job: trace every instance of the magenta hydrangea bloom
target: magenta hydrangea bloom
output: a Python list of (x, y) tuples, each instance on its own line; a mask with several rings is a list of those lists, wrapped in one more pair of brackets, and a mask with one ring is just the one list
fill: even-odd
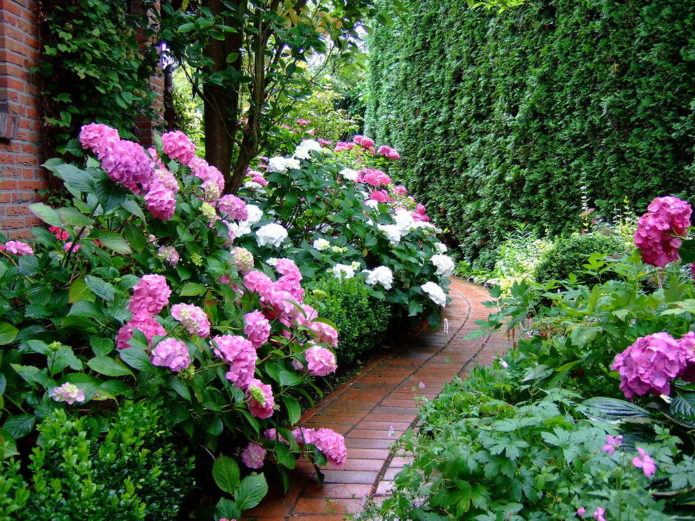
[(192, 169), (192, 174), (202, 180), (204, 185), (207, 182), (213, 182), (218, 188), (221, 194), (224, 190), (224, 178), (221, 172), (215, 167), (208, 164), (202, 159), (202, 163)]
[(239, 221), (245, 221), (248, 217), (248, 211), (245, 202), (240, 198), (230, 194), (221, 197), (217, 203), (217, 207), (230, 218)]
[(272, 417), (274, 410), (274, 398), (271, 386), (263, 383), (259, 380), (254, 378), (250, 382), (246, 392), (249, 402), (248, 404), (249, 410), (254, 417), (261, 419), (266, 419)]
[(171, 315), (182, 324), (189, 334), (203, 338), (210, 336), (210, 322), (204, 310), (197, 306), (190, 304), (177, 304), (171, 307)]
[(323, 322), (314, 321), (308, 324), (308, 328), (314, 335), (315, 341), (318, 343), (323, 343), (335, 348), (338, 344), (338, 332), (331, 326)]
[(689, 332), (680, 338), (678, 341), (681, 346), (688, 354), (689, 358), (686, 366), (679, 375), (679, 377), (688, 382), (695, 382), (695, 332)]
[(164, 220), (170, 220), (174, 215), (176, 207), (176, 202), (175, 193), (167, 188), (159, 182), (156, 182), (151, 184), (144, 198), (149, 212), (155, 217)]
[(340, 141), (336, 143), (336, 145), (334, 149), (335, 152), (348, 151), (352, 150), (353, 149), (355, 145), (354, 143), (349, 143)]
[(652, 458), (648, 455), (644, 449), (637, 447), (637, 449), (639, 456), (634, 457), (632, 460), (632, 464), (637, 468), (641, 468), (645, 476), (649, 477), (656, 472), (656, 467), (654, 462)]
[(367, 168), (367, 169), (362, 170), (362, 177), (361, 181), (374, 187), (378, 187), (382, 185), (387, 185), (392, 184), (392, 180), (388, 175), (383, 172), (379, 170)]
[(315, 431), (312, 442), (321, 453), (325, 455), (329, 462), (339, 466), (343, 464), (347, 459), (347, 451), (344, 438), (341, 434), (337, 433), (330, 429), (326, 428), (320, 428)]
[(259, 444), (251, 441), (241, 453), (241, 460), (246, 467), (253, 469), (260, 469), (262, 468), (268, 451)]
[(387, 158), (393, 160), (397, 160), (401, 158), (397, 150), (385, 145), (382, 146), (377, 149), (377, 154), (381, 155)]
[(154, 172), (154, 163), (143, 147), (137, 143), (126, 140), (119, 140), (108, 147), (105, 152), (104, 156), (101, 160), (101, 166), (107, 173), (111, 179), (132, 190), (139, 191), (139, 187), (148, 185)]
[(9, 241), (4, 244), (4, 251), (18, 256), (33, 255), (34, 251), (30, 245), (21, 241)]
[(318, 312), (312, 307), (306, 304), (300, 304), (301, 307), (304, 313), (298, 312), (295, 317), (297, 325), (305, 326), (312, 321), (318, 317)]
[(407, 195), (407, 190), (405, 186), (401, 185), (396, 185), (393, 189), (394, 194), (399, 196), (403, 196)]
[(286, 258), (279, 258), (275, 266), (277, 272), (284, 276), (289, 278), (293, 278), (299, 281), (303, 279), (300, 271), (296, 264), (293, 260)]
[(195, 156), (195, 146), (183, 132), (179, 131), (170, 131), (162, 135), (163, 152), (169, 156), (169, 157), (178, 161), (184, 165), (188, 166)]
[[(290, 293), (292, 300), (301, 301), (304, 297), (304, 292), (299, 279), (292, 275), (287, 275), (279, 278), (274, 284), (273, 289), (285, 293)], [(291, 311), (286, 314), (291, 314), (295, 311)]]
[(670, 381), (681, 374), (687, 367), (692, 358), (692, 351), (687, 348), (684, 343), (677, 341), (665, 332), (661, 332), (639, 338), (623, 352), (616, 356), (611, 368), (619, 372), (621, 381), (620, 388), (628, 399), (632, 399), (636, 395), (643, 395), (649, 393), (658, 395), (670, 393)]
[(169, 368), (172, 372), (179, 372), (189, 367), (191, 363), (191, 360), (188, 349), (184, 342), (173, 338), (165, 338), (157, 344), (151, 353), (152, 364), (156, 366), (165, 367)]
[(270, 336), (271, 328), (270, 323), (261, 312), (257, 310), (244, 315), (244, 319), (245, 323), (244, 332), (256, 349), (267, 342)]
[(133, 330), (137, 329), (144, 334), (150, 347), (154, 336), (162, 336), (166, 335), (166, 331), (155, 318), (148, 314), (140, 314), (135, 316), (122, 327), (119, 330), (116, 337), (116, 347), (119, 349), (131, 348), (130, 341), (133, 335)]
[(79, 136), (79, 140), (83, 149), (91, 149), (100, 160), (104, 157), (108, 148), (120, 140), (119, 133), (116, 129), (103, 124), (91, 123), (93, 124), (82, 125)]
[(297, 427), (292, 432), (292, 436), (294, 437), (298, 444), (303, 445), (309, 444), (313, 444), (316, 430), (311, 428)]
[(369, 149), (373, 148), (375, 144), (373, 140), (370, 138), (364, 136), (358, 135), (353, 138), (353, 142), (367, 149)]
[(63, 246), (63, 250), (67, 252), (71, 250), (75, 253), (79, 252), (82, 246), (78, 243), (76, 244), (72, 241), (67, 241)]
[(336, 357), (333, 352), (326, 348), (314, 345), (306, 349), (304, 353), (307, 361), (307, 367), (311, 376), (326, 376), (336, 371), (337, 367)]
[(297, 309), (293, 303), (296, 299), (294, 295), (286, 291), (279, 289), (273, 284), (269, 290), (261, 295), (261, 301), (270, 315), (274, 318), (277, 318), (291, 320), (294, 316), (297, 310)]
[(248, 340), (240, 336), (223, 335), (213, 337), (214, 344), (212, 348), (216, 356), (230, 364), (230, 368), (225, 377), (241, 389), (246, 389), (253, 379), (257, 357), (256, 351), (252, 343)]
[(273, 286), (273, 281), (264, 273), (256, 270), (252, 270), (245, 275), (243, 279), (244, 286), (251, 291), (263, 295), (269, 293)]
[(284, 443), (288, 443), (286, 439), (281, 435), (278, 433), (277, 429), (273, 428), (268, 428), (270, 429), (266, 429), (263, 433), (263, 436), (267, 439), (272, 440), (276, 440)]
[(166, 189), (176, 193), (179, 191), (180, 187), (176, 178), (171, 172), (164, 168), (159, 168), (155, 169), (150, 181), (150, 184), (158, 183), (166, 188)]
[(662, 267), (671, 262), (678, 260), (679, 256), (678, 251), (681, 245), (681, 241), (678, 237), (684, 236), (690, 224), (692, 209), (689, 203), (672, 196), (656, 197), (648, 207), (648, 212), (640, 217), (637, 230), (634, 236), (635, 244), (641, 251), (644, 262), (655, 266)]
[(156, 315), (168, 304), (171, 291), (167, 283), (166, 278), (160, 275), (148, 274), (150, 275), (144, 275), (133, 289), (133, 293), (127, 307), (134, 315), (143, 314)]

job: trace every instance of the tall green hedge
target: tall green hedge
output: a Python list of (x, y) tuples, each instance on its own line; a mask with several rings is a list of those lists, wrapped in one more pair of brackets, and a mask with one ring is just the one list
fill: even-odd
[(695, 2), (691, 0), (530, 0), (521, 7), (498, 12), (469, 8), (467, 0), (412, 0), (405, 2), (385, 0), (383, 8), (391, 12), (392, 25), (376, 27), (370, 38), (371, 69), (366, 133), (399, 149), (401, 176), (443, 225), (451, 229), (469, 259), (491, 249), (519, 222), (529, 223), (537, 232), (556, 234), (579, 225), (583, 194), (605, 218), (615, 214), (626, 197), (635, 211), (641, 211), (653, 196), (670, 194), (692, 199), (695, 192), (693, 153), (695, 130)]

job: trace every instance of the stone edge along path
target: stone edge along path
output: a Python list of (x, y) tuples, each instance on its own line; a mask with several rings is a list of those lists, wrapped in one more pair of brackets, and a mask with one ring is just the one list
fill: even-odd
[(341, 467), (329, 466), (322, 469), (325, 477), (324, 485), (318, 485), (313, 467), (307, 460), (298, 460), (296, 469), (290, 473), (291, 488), (285, 496), (279, 488), (273, 487), (260, 506), (247, 512), (244, 520), (273, 521), (342, 521), (346, 514), (359, 514), (366, 499), (373, 496), (376, 500), (388, 496), (394, 477), (408, 462), (407, 458), (393, 453), (389, 448), (407, 429), (416, 424), (418, 407), (415, 397), (434, 398), (442, 391), (444, 384), (457, 376), (464, 376), (474, 363), (488, 364), (505, 351), (509, 344), (503, 333), (471, 340), (463, 340), (467, 334), (478, 328), (474, 321), (487, 318), (489, 311), (482, 303), (490, 298), (486, 289), (453, 277), (450, 289), (451, 301), (445, 310), (443, 327), (436, 331), (423, 333), (401, 348), (392, 348), (366, 366), (362, 372), (327, 396), (314, 408), (303, 415), (300, 424), (307, 427), (328, 427), (344, 435), (348, 451), (348, 461)]

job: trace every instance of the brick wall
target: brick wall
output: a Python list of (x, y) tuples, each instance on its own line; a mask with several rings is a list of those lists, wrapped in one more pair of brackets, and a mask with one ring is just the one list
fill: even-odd
[(40, 222), (28, 213), (27, 204), (38, 199), (37, 191), (47, 187), (47, 182), (39, 167), (42, 161), (40, 127), (38, 87), (30, 68), (37, 64), (39, 49), (38, 26), (35, 15), (37, 9), (36, 0), (0, 0), (0, 231), (12, 238), (28, 236), (30, 227)]

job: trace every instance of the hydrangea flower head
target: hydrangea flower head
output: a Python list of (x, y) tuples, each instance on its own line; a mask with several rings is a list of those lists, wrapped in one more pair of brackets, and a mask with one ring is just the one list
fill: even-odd
[(248, 217), (248, 211), (245, 203), (240, 198), (230, 194), (227, 194), (219, 199), (217, 205), (222, 212), (232, 219), (239, 221), (245, 221)]
[(373, 148), (375, 144), (373, 140), (370, 138), (364, 136), (358, 135), (353, 138), (353, 142), (358, 145), (359, 145), (364, 148), (369, 149)]
[(337, 367), (336, 357), (332, 351), (323, 347), (314, 345), (306, 349), (304, 353), (307, 361), (307, 367), (311, 376), (326, 376), (336, 371)]
[(308, 328), (313, 334), (316, 342), (325, 344), (335, 348), (338, 344), (338, 332), (330, 325), (324, 322), (314, 321), (308, 324)]
[(249, 400), (248, 406), (251, 413), (254, 417), (261, 419), (266, 419), (272, 417), (274, 410), (274, 398), (271, 386), (263, 383), (259, 380), (255, 378), (251, 380), (246, 392)]
[(162, 137), (163, 150), (169, 157), (178, 161), (184, 165), (189, 166), (191, 162), (195, 157), (195, 146), (183, 132), (177, 130), (164, 133)]
[(655, 198), (648, 207), (648, 212), (640, 217), (637, 230), (634, 236), (635, 244), (641, 251), (644, 262), (655, 266), (662, 267), (671, 262), (676, 261), (679, 257), (678, 251), (681, 245), (681, 241), (678, 237), (684, 236), (690, 224), (692, 209), (690, 204), (675, 197), (667, 196)]
[(324, 251), (330, 248), (330, 242), (327, 240), (323, 238), (318, 238), (313, 241), (312, 245), (315, 250), (320, 251)]
[(352, 279), (355, 275), (355, 268), (351, 265), (337, 264), (330, 269), (334, 277), (342, 279)]
[(389, 197), (387, 192), (383, 190), (375, 190), (370, 194), (369, 198), (371, 201), (375, 201), (379, 203), (387, 203), (390, 201), (390, 197)]
[(434, 282), (428, 282), (422, 285), (421, 284), (421, 289), (428, 295), (433, 302), (439, 306), (444, 307), (446, 306), (447, 297), (443, 289), (439, 285)]
[(343, 169), (339, 172), (341, 176), (345, 178), (347, 180), (355, 182), (360, 178), (360, 173), (357, 171), (352, 169), (346, 168), (344, 169)]
[(91, 149), (97, 156), (101, 160), (104, 156), (108, 148), (120, 139), (117, 129), (108, 126), (103, 124), (91, 123), (81, 127), (79, 136), (79, 140), (83, 149)]
[(146, 205), (150, 213), (155, 217), (164, 220), (170, 220), (174, 215), (176, 207), (176, 202), (175, 193), (158, 182), (150, 184), (148, 191), (145, 193), (145, 199)]
[(244, 315), (244, 323), (245, 321), (244, 333), (256, 349), (267, 342), (270, 336), (271, 328), (271, 324), (265, 317), (262, 312), (256, 310)]
[(400, 159), (400, 154), (394, 149), (388, 146), (384, 145), (377, 149), (377, 154), (381, 155), (387, 158), (392, 160), (396, 160)]
[(393, 281), (393, 273), (387, 266), (380, 266), (371, 270), (362, 270), (366, 275), (366, 283), (371, 286), (380, 285), (387, 290), (391, 289)]
[(252, 343), (248, 340), (240, 336), (224, 335), (212, 337), (213, 342), (212, 349), (216, 356), (230, 364), (230, 370), (226, 373), (226, 378), (237, 386), (242, 389), (246, 389), (252, 380), (254, 374), (257, 357), (256, 351)]
[(120, 140), (113, 143), (107, 148), (101, 161), (101, 166), (107, 173), (111, 179), (132, 190), (138, 190), (142, 186), (148, 186), (151, 178), (154, 172), (154, 163), (143, 147), (137, 143), (126, 140)]
[(136, 329), (143, 333), (147, 340), (149, 346), (151, 346), (153, 337), (166, 335), (166, 331), (155, 318), (148, 314), (137, 314), (122, 327), (118, 330), (116, 338), (116, 347), (119, 349), (131, 348), (130, 341), (133, 335), (133, 331)]
[(177, 251), (174, 247), (170, 246), (161, 246), (158, 250), (157, 257), (168, 263), (171, 266), (176, 266), (180, 259), (180, 257)]
[(251, 442), (247, 446), (241, 453), (241, 459), (245, 466), (252, 469), (262, 469), (267, 454), (267, 450), (257, 443)]
[(198, 163), (193, 163), (197, 166), (192, 167), (192, 174), (202, 180), (202, 184), (209, 183), (214, 183), (218, 188), (221, 194), (224, 190), (224, 178), (221, 172), (215, 167), (208, 164), (203, 159)]
[(334, 150), (336, 152), (350, 151), (351, 150), (355, 147), (355, 143), (349, 143), (341, 141), (337, 142), (335, 147)]
[(165, 367), (169, 368), (172, 372), (179, 372), (189, 367), (191, 363), (189, 352), (184, 342), (173, 338), (165, 338), (156, 345), (151, 354), (152, 364), (156, 366)]
[(54, 388), (49, 391), (49, 396), (59, 402), (63, 402), (71, 405), (76, 402), (81, 403), (85, 401), (85, 392), (74, 384), (68, 382)]
[(437, 269), (435, 274), (446, 277), (450, 276), (454, 273), (455, 265), (453, 260), (450, 256), (441, 254), (436, 254), (431, 257), (431, 261)]
[(273, 281), (264, 273), (256, 270), (252, 270), (245, 275), (243, 279), (244, 286), (249, 290), (263, 295), (268, 294), (273, 287)]
[(281, 258), (277, 260), (275, 267), (278, 273), (279, 273), (284, 277), (301, 281), (303, 277), (302, 276), (300, 271), (296, 264), (293, 260), (286, 258)]
[(4, 251), (11, 254), (19, 256), (32, 255), (34, 254), (32, 247), (28, 244), (21, 241), (9, 241), (4, 244)]
[(344, 437), (330, 429), (326, 428), (319, 428), (313, 434), (313, 443), (319, 451), (325, 455), (329, 462), (339, 466), (343, 464), (347, 459), (347, 451)]
[(210, 323), (208, 317), (202, 308), (194, 305), (181, 303), (171, 307), (171, 315), (182, 324), (189, 334), (203, 338), (210, 336)]
[(242, 273), (246, 273), (253, 269), (254, 265), (254, 258), (250, 251), (245, 248), (241, 247), (237, 247), (232, 251), (234, 258), (234, 263), (239, 271)]
[(144, 275), (133, 289), (133, 294), (130, 299), (127, 308), (135, 315), (143, 314), (156, 315), (168, 304), (171, 291), (167, 283), (166, 278), (160, 275), (148, 274), (150, 275)]
[(288, 233), (286, 229), (280, 225), (275, 223), (271, 223), (263, 226), (256, 231), (256, 240), (259, 247), (267, 245), (277, 247), (281, 246), (282, 242), (288, 237)]

